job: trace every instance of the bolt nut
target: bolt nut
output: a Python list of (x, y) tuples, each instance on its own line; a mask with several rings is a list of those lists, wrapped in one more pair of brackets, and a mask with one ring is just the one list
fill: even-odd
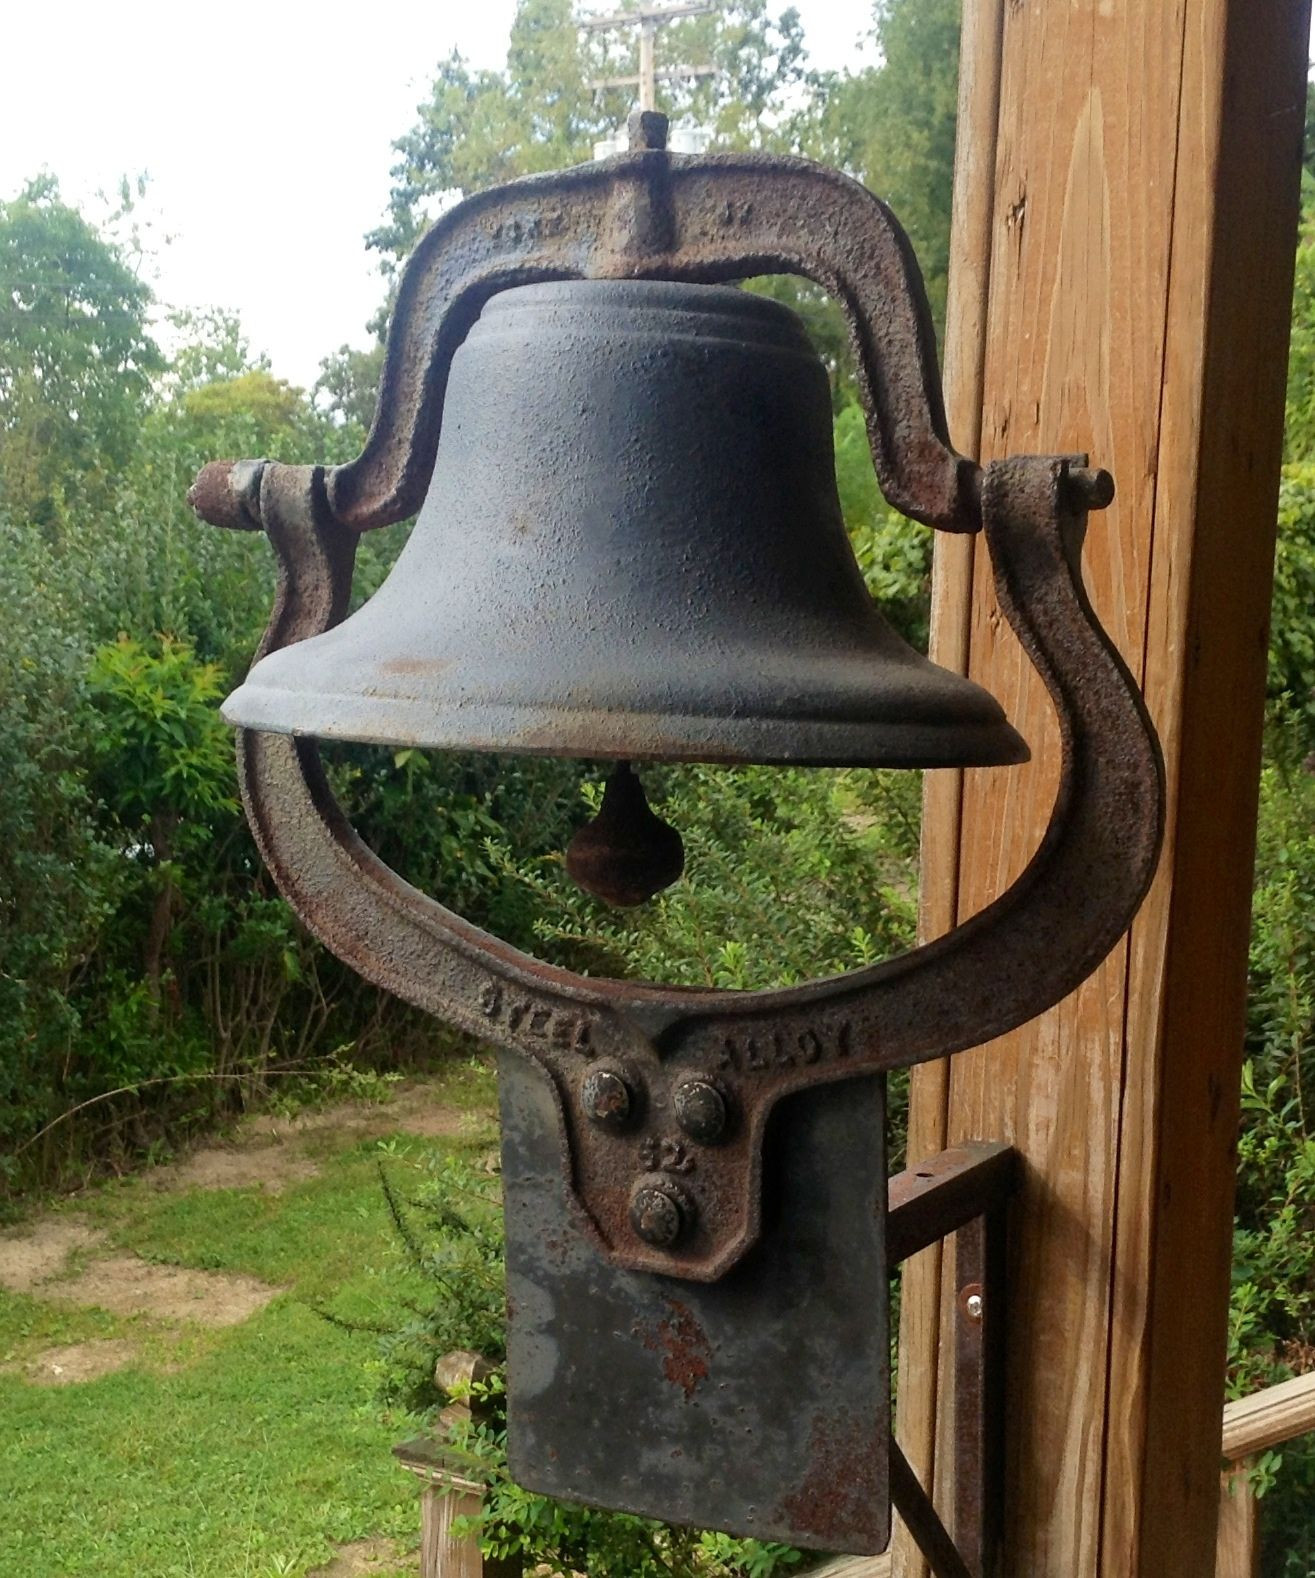
[(591, 1070), (584, 1079), (581, 1088), (581, 1104), (585, 1114), (593, 1123), (610, 1132), (622, 1132), (631, 1124), (637, 1114), (638, 1101), (630, 1083), (617, 1070), (607, 1067), (598, 1067)]
[(1103, 510), (1111, 505), (1115, 497), (1115, 482), (1111, 473), (1098, 467), (1069, 467), (1065, 480), (1070, 506), (1080, 511)]
[(676, 1118), (684, 1133), (700, 1144), (711, 1145), (718, 1143), (725, 1135), (728, 1125), (728, 1110), (726, 1100), (720, 1089), (705, 1077), (692, 1077), (680, 1082), (673, 1094), (673, 1102)]
[(693, 1204), (684, 1194), (668, 1184), (640, 1183), (633, 1189), (630, 1206), (630, 1219), (635, 1232), (646, 1243), (658, 1249), (671, 1249), (693, 1224), (696, 1214)]

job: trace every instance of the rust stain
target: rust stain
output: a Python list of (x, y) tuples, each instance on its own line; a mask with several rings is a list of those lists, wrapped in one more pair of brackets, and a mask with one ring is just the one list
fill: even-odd
[(438, 674), (452, 665), (452, 659), (431, 659), (399, 657), (380, 664), (381, 671), (390, 674), (407, 675)]
[(687, 1400), (691, 1400), (710, 1373), (711, 1346), (701, 1324), (684, 1303), (668, 1297), (666, 1301), (670, 1314), (658, 1323), (654, 1331), (640, 1334), (645, 1349), (663, 1354), (663, 1373), (667, 1381), (681, 1389)]

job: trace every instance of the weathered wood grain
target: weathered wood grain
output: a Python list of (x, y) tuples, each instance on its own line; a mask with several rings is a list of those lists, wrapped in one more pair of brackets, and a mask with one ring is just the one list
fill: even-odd
[(874, 1558), (843, 1558), (816, 1570), (812, 1578), (892, 1578), (892, 1557), (887, 1554)]
[(1315, 1431), (1315, 1372), (1273, 1386), (1246, 1398), (1229, 1402), (1224, 1409), (1222, 1454), (1231, 1464)]
[[(954, 201), (955, 219), (946, 324), (945, 391), (950, 431), (958, 448), (971, 455), (979, 452), (987, 326), (1004, 0), (983, 0), (964, 9)], [(902, 1450), (926, 1487), (934, 1484), (934, 1451), (939, 1343), (911, 1339), (909, 1335), (935, 1332), (940, 1318), (944, 1247), (938, 1245), (911, 1259), (902, 1273), (897, 1428)], [(958, 851), (964, 774), (946, 771), (926, 774), (924, 787), (923, 838), (919, 933), (924, 941), (950, 931), (958, 918)], [(974, 548), (970, 538), (945, 538), (938, 543), (932, 582), (931, 656), (949, 669), (967, 672)], [(949, 1065), (935, 1062), (921, 1069), (911, 1090), (907, 1156), (911, 1164), (946, 1148)], [(925, 1578), (926, 1565), (897, 1519), (892, 1548), (893, 1570), (910, 1578)], [(946, 1517), (952, 1502), (937, 1494), (938, 1510)], [(947, 1419), (953, 1411), (947, 1388)]]
[[(1007, 1570), (1041, 1578), (1209, 1572), (1215, 1518), (1228, 1238), (1260, 714), (1305, 70), (1308, 0), (1067, 0), (965, 0), (965, 40), (989, 41), (1003, 11), (998, 94), (988, 69), (965, 75), (964, 124), (978, 137), (996, 100), (989, 241), (972, 215), (960, 226), (955, 265), (988, 301), (980, 390), (982, 455), (1083, 450), (1116, 473), (1119, 501), (1092, 523), (1084, 565), (1095, 607), (1143, 684), (1165, 741), (1170, 791), (1168, 843), (1159, 881), (1131, 937), (1080, 991), (1031, 1027), (956, 1060), (950, 1075), (915, 1079), (913, 1141), (928, 1148), (969, 1138), (1010, 1139), (1025, 1155), (1027, 1186), (1015, 1219)], [(931, 931), (978, 910), (1022, 869), (1048, 817), (1055, 781), (1055, 726), (1049, 706), (992, 603), (988, 579), (952, 544), (937, 573), (938, 658), (962, 665), (999, 695), (1037, 755), (1024, 770), (968, 773), (956, 812), (954, 786), (929, 788), (923, 922)], [(901, 1434), (946, 1509), (948, 1453), (932, 1451), (930, 1417), (951, 1418), (938, 1329), (928, 1314), (940, 1277), (929, 1270), (911, 1287), (901, 1363)], [(972, 319), (954, 327), (970, 339), (955, 367), (976, 365)], [(960, 409), (954, 436), (964, 446), (974, 437)]]

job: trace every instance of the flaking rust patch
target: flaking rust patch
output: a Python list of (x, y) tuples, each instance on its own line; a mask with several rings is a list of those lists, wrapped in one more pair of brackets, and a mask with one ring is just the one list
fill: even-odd
[(701, 1325), (686, 1305), (678, 1300), (668, 1297), (665, 1301), (670, 1312), (653, 1330), (637, 1332), (646, 1349), (662, 1355), (662, 1370), (667, 1381), (681, 1389), (687, 1401), (692, 1400), (710, 1373), (711, 1346)]

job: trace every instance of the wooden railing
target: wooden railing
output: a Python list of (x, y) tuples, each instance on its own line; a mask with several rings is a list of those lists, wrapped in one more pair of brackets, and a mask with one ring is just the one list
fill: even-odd
[(1315, 1431), (1315, 1372), (1289, 1381), (1225, 1405), (1223, 1428), (1223, 1455), (1228, 1465), (1223, 1481), (1215, 1578), (1255, 1578), (1259, 1570), (1258, 1506), (1247, 1479), (1249, 1467), (1258, 1454)]

